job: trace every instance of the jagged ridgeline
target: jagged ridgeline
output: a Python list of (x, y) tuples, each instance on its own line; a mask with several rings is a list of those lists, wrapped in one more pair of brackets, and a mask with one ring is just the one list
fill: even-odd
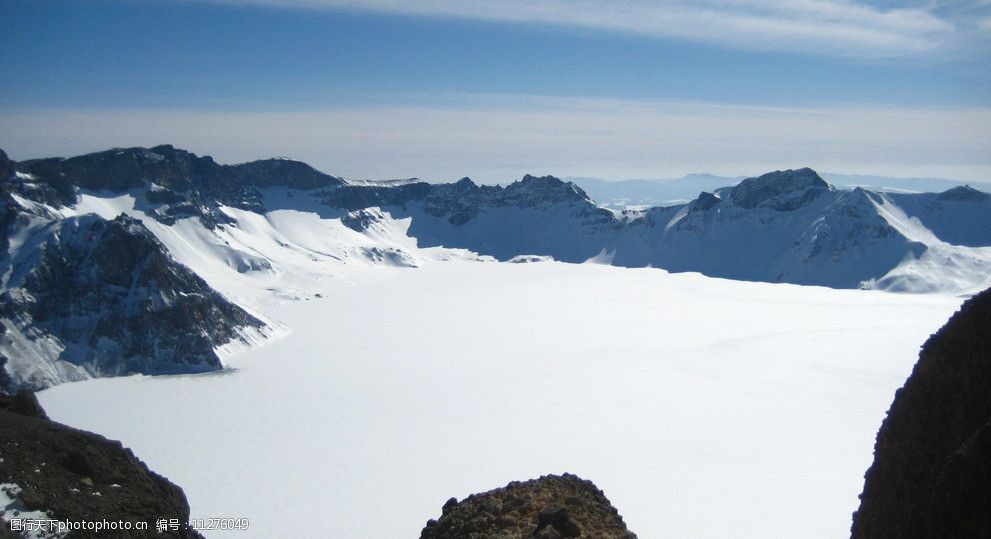
[(26, 188), (32, 199), (54, 206), (73, 206), (80, 190), (111, 193), (142, 191), (142, 209), (148, 210), (150, 216), (164, 223), (172, 223), (184, 217), (199, 217), (207, 227), (232, 221), (216, 208), (221, 205), (256, 211), (264, 210), (255, 187), (280, 186), (301, 189), (323, 188), (344, 183), (341, 179), (324, 174), (301, 162), (279, 159), (268, 159), (237, 165), (219, 165), (209, 156), (201, 157), (167, 144), (149, 148), (117, 149), (74, 157), (37, 159), (16, 163), (15, 169), (31, 176), (31, 182), (19, 182), (20, 186)]
[[(629, 267), (653, 267), (742, 280), (890, 290), (967, 292), (985, 287), (991, 268), (991, 195), (964, 186), (941, 193), (901, 194), (835, 189), (810, 169), (776, 171), (702, 194), (688, 204), (619, 213), (597, 205), (580, 187), (550, 176), (528, 176), (502, 187), (477, 184), (467, 178), (439, 185), (416, 181), (356, 182), (325, 174), (301, 162), (275, 158), (228, 166), (168, 145), (147, 148), (114, 149), (70, 158), (51, 158), (14, 162), (0, 157), (0, 249), (2, 253), (0, 387), (7, 392), (18, 387), (40, 388), (63, 381), (106, 375), (200, 372), (220, 368), (215, 349), (263, 323), (215, 290), (227, 281), (246, 282), (252, 272), (270, 272), (294, 280), (291, 256), (320, 261), (317, 271), (352, 262), (414, 266), (425, 247), (458, 248), (504, 260), (595, 261)], [(205, 273), (193, 256), (166, 248), (196, 241), (210, 246), (220, 265)], [(265, 255), (253, 244), (238, 242), (231, 230), (272, 238)], [(272, 230), (274, 213), (294, 215), (292, 230)], [(319, 247), (293, 241), (301, 236), (322, 238)]]
[(579, 263), (592, 259), (626, 267), (652, 266), (673, 271), (696, 271), (714, 277), (847, 288), (876, 288), (897, 291), (972, 291), (985, 286), (991, 266), (991, 195), (969, 187), (957, 187), (942, 193), (878, 193), (862, 189), (838, 190), (826, 183), (814, 170), (804, 169), (774, 172), (741, 181), (738, 185), (705, 192), (688, 204), (617, 213), (599, 206), (577, 186), (551, 177), (528, 176), (505, 187), (477, 185), (466, 177), (452, 184), (431, 185), (418, 183), (390, 187), (342, 185), (322, 196), (323, 203), (363, 215), (352, 227), (360, 231), (372, 220), (360, 212), (371, 207), (384, 208), (392, 219), (411, 218), (408, 233), (422, 246), (461, 247), (506, 261), (522, 255), (546, 255), (560, 261)]

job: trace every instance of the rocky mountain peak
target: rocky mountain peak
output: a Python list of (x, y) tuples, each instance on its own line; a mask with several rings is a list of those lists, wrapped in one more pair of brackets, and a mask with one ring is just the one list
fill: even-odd
[(60, 172), (71, 178), (75, 185), (82, 188), (95, 190), (120, 191), (144, 186), (148, 181), (181, 191), (194, 187), (197, 179), (215, 174), (219, 167), (210, 156), (200, 157), (184, 150), (177, 149), (170, 145), (160, 145), (150, 149), (139, 147), (113, 149), (65, 159), (59, 164)]
[(526, 173), (522, 179), (509, 185), (505, 189), (507, 195), (511, 197), (525, 196), (531, 199), (539, 199), (544, 202), (551, 203), (586, 200), (592, 202), (584, 190), (571, 182), (566, 182), (554, 176), (549, 175), (538, 177)]
[(480, 191), (480, 187), (467, 177), (463, 177), (451, 185), (452, 195), (461, 197), (473, 195)]
[(273, 158), (245, 163), (226, 167), (245, 184), (260, 187), (285, 187), (304, 190), (325, 188), (345, 184), (342, 178), (325, 174), (303, 162), (286, 159)]
[(302, 162), (285, 159), (267, 159), (236, 165), (220, 165), (208, 156), (200, 156), (165, 143), (149, 148), (138, 147), (113, 149), (64, 159), (58, 158), (32, 160), (17, 164), (19, 170), (32, 175), (39, 186), (52, 188), (58, 196), (28, 197), (50, 205), (69, 206), (75, 204), (78, 190), (119, 193), (142, 189), (149, 205), (149, 216), (169, 225), (181, 218), (197, 217), (209, 228), (232, 220), (218, 209), (222, 205), (253, 211), (264, 211), (258, 187), (283, 187), (308, 190), (343, 185), (343, 179), (325, 174)]
[(972, 202), (982, 202), (988, 200), (991, 196), (987, 193), (973, 188), (969, 186), (959, 186), (947, 190), (939, 194), (938, 197), (941, 200), (961, 201)]
[(228, 200), (251, 198), (250, 187), (266, 187), (277, 186), (301, 189), (314, 189), (344, 184), (343, 179), (325, 174), (302, 162), (285, 159), (266, 159), (235, 165), (220, 165), (209, 156), (202, 156), (165, 144), (147, 148), (139, 147), (119, 148), (63, 159), (59, 158), (30, 160), (19, 164), (23, 171), (37, 175), (40, 181), (53, 181), (57, 178), (65, 178), (76, 187), (89, 190), (119, 192), (153, 185), (160, 189), (178, 193), (196, 192), (201, 197), (218, 197)]
[(534, 176), (530, 174), (525, 174), (517, 183), (529, 186), (556, 187), (566, 184), (563, 180), (551, 175), (539, 176)]
[(10, 161), (6, 153), (0, 148), (0, 182), (7, 180), (14, 172), (14, 163)]
[(803, 168), (795, 170), (776, 171), (753, 178), (749, 178), (742, 181), (730, 191), (730, 197), (737, 206), (750, 209), (765, 205), (779, 211), (791, 211), (807, 204), (832, 188), (815, 171), (809, 168)]
[(721, 201), (719, 197), (712, 193), (708, 192), (702, 192), (695, 200), (691, 202), (692, 206), (692, 209), (707, 210), (717, 205)]

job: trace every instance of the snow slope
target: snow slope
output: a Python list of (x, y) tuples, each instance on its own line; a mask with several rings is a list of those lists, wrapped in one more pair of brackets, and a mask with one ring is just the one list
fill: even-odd
[[(969, 247), (952, 244), (941, 239), (917, 216), (911, 216), (891, 199), (897, 195), (881, 194), (877, 200), (871, 199), (879, 215), (892, 227), (909, 240), (926, 246), (919, 257), (910, 253), (894, 268), (877, 281), (866, 285), (890, 291), (923, 293), (951, 290), (966, 294), (974, 294), (991, 286), (991, 246)], [(951, 200), (938, 200), (939, 195), (931, 194), (935, 204), (952, 204), (957, 216), (956, 222), (949, 222), (943, 218), (944, 214), (930, 211), (931, 205), (920, 204), (920, 199), (910, 200), (908, 209), (928, 220), (937, 220), (941, 225), (941, 236), (954, 238), (982, 246), (983, 237), (991, 233), (991, 223), (985, 223), (982, 216), (972, 216), (974, 204), (956, 204)], [(983, 200), (989, 199), (987, 195), (980, 194)]]
[(697, 274), (562, 263), (512, 264), (449, 261), (412, 270), (372, 264), (330, 286), (300, 278), (298, 286), (308, 293), (319, 288), (322, 297), (301, 294), (297, 301), (258, 291), (250, 280), (228, 284), (227, 293), (252, 300), (247, 306), (293, 329), (287, 336), (227, 357), (234, 369), (218, 374), (90, 380), (54, 387), (38, 395), (52, 419), (119, 439), (156, 470), (184, 488), (195, 517), (248, 517), (252, 528), (239, 537), (270, 537), (319, 530), (324, 537), (414, 537), (444, 500), (550, 472), (570, 471), (595, 480), (640, 537), (846, 537), (881, 418), (916, 359), (919, 345), (952, 314), (961, 299), (944, 295), (911, 295), (711, 279)]
[(236, 223), (206, 229), (197, 218), (186, 218), (169, 225), (148, 218), (133, 195), (118, 196), (105, 193), (84, 193), (74, 210), (80, 214), (93, 213), (108, 218), (123, 213), (143, 219), (146, 226), (166, 245), (173, 256), (227, 296), (249, 307), (260, 296), (273, 296), (282, 300), (310, 299), (347, 280), (358, 280), (373, 266), (394, 266), (412, 268), (449, 259), (472, 260), (487, 259), (465, 250), (437, 248), (417, 248), (417, 239), (408, 235), (409, 219), (390, 219), (376, 209), (364, 212), (372, 219), (364, 230), (359, 231), (345, 225), (349, 213), (330, 208), (301, 194), (288, 197), (285, 189), (262, 189), (261, 200), (272, 210), (263, 214), (221, 205), (221, 211)]

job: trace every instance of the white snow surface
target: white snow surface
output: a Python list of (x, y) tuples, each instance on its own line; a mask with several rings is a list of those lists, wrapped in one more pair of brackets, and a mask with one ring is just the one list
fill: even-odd
[[(248, 517), (251, 529), (238, 537), (278, 537), (292, 531), (338, 538), (416, 537), (427, 519), (439, 516), (443, 501), (549, 473), (573, 472), (596, 482), (640, 537), (847, 537), (878, 427), (896, 391), (911, 371), (921, 345), (962, 302), (947, 294), (909, 295), (712, 279), (695, 274), (588, 264), (500, 264), (449, 249), (416, 249), (397, 221), (376, 224), (363, 234), (304, 212), (275, 212), (265, 216), (238, 214), (241, 226), (210, 233), (144, 221), (179, 259), (242, 305), (288, 329), (282, 337), (224, 354), (229, 371), (199, 375), (96, 379), (56, 386), (38, 395), (52, 419), (122, 441), (152, 468), (184, 488), (195, 518)], [(383, 246), (384, 241), (409, 256), (418, 269), (367, 261), (360, 246)], [(238, 273), (234, 265), (258, 259), (270, 264)]]
[(880, 202), (872, 201), (879, 213), (892, 227), (909, 240), (921, 243), (927, 247), (920, 257), (915, 257), (910, 251), (903, 261), (877, 281), (865, 283), (865, 286), (895, 292), (929, 293), (934, 292), (954, 292), (966, 294), (975, 294), (991, 286), (991, 247), (968, 247), (953, 245), (941, 240), (916, 217), (910, 217), (883, 193)]

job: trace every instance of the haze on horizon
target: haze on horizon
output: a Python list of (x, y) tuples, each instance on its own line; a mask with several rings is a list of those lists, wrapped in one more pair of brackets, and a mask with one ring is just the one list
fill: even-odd
[(991, 181), (991, 5), (981, 0), (899, 2), (838, 0), (782, 1), (636, 2), (629, 0), (570, 2), (562, 0), (428, 1), (404, 4), (379, 0), (0, 0), (7, 30), (0, 38), (5, 54), (0, 57), (0, 146), (15, 160), (57, 155), (65, 156), (117, 147), (170, 143), (229, 163), (273, 156), (299, 158), (327, 172), (353, 178), (419, 177), (430, 180), (452, 180), (466, 175), (486, 183), (508, 182), (527, 173), (608, 178), (672, 178), (694, 171), (734, 176), (805, 166), (837, 173)]

